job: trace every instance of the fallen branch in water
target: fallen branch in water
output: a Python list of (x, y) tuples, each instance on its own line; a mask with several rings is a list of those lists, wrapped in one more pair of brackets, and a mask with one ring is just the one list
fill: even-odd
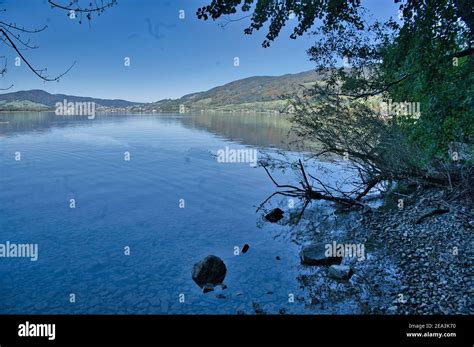
[[(356, 206), (365, 208), (369, 206), (361, 201), (380, 180), (372, 180), (365, 185), (361, 192), (355, 192), (355, 197), (349, 196), (347, 192), (344, 192), (339, 189), (331, 187), (312, 175), (307, 174), (301, 160), (298, 160), (298, 168), (302, 178), (299, 186), (285, 184), (283, 185), (278, 183), (271, 174), (266, 165), (262, 165), (262, 166), (271, 180), (277, 188), (284, 189), (273, 193), (262, 202), (258, 208), (257, 212), (273, 197), (276, 195), (280, 195), (297, 198), (303, 200), (304, 202), (302, 210), (299, 215), (298, 220), (302, 217), (304, 211), (311, 200), (323, 200), (343, 205), (346, 207), (352, 207)], [(308, 176), (312, 178), (321, 187), (317, 188), (315, 187), (308, 181)]]

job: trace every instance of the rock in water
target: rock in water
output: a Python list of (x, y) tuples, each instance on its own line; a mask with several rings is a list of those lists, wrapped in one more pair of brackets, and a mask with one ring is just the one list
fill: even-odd
[(303, 265), (310, 265), (329, 266), (335, 264), (340, 264), (342, 261), (342, 257), (326, 257), (326, 243), (319, 243), (315, 244), (308, 245), (303, 247), (300, 253), (300, 260)]
[(227, 269), (223, 261), (218, 256), (210, 255), (205, 258), (197, 263), (193, 265), (192, 276), (193, 280), (202, 288), (207, 284), (217, 285), (222, 283), (226, 275)]
[(331, 265), (328, 270), (328, 275), (333, 278), (341, 280), (349, 280), (353, 273), (352, 269), (350, 266), (340, 265)]
[(214, 285), (210, 283), (208, 283), (202, 286), (202, 291), (203, 293), (207, 293), (213, 291), (214, 291)]
[(274, 223), (278, 222), (279, 220), (283, 218), (283, 215), (284, 213), (281, 209), (277, 208), (276, 208), (271, 211), (271, 212), (266, 215), (265, 216), (265, 220), (266, 218), (269, 222)]
[(249, 245), (247, 244), (245, 244), (242, 249), (242, 253), (246, 253), (249, 249)]

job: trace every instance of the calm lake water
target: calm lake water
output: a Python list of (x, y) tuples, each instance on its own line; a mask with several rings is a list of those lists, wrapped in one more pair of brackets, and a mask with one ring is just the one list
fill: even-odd
[[(0, 258), (0, 313), (205, 313), (236, 313), (239, 309), (251, 314), (256, 303), (269, 313), (276, 313), (283, 308), (289, 313), (305, 313), (304, 302), (288, 303), (289, 294), (300, 295), (298, 246), (285, 236), (285, 226), (263, 222), (256, 208), (275, 188), (262, 169), (252, 167), (247, 163), (218, 163), (215, 154), (222, 148), (290, 149), (289, 122), (280, 116), (260, 115), (122, 115), (101, 116), (91, 121), (85, 117), (62, 117), (44, 113), (0, 114), (0, 243), (36, 243), (39, 248), (38, 260), (34, 262), (27, 258)], [(210, 253), (221, 257), (227, 266), (225, 298), (216, 298), (217, 291), (204, 294), (191, 278), (192, 265)], [(234, 255), (235, 248), (247, 244), (251, 247), (246, 254)], [(124, 152), (130, 152), (130, 161), (124, 160)], [(75, 199), (75, 209), (70, 208), (70, 199)], [(125, 246), (130, 248), (130, 255), (124, 255)], [(180, 199), (184, 199), (185, 208), (180, 208)], [(179, 303), (180, 294), (184, 294), (184, 303)], [(75, 303), (70, 302), (71, 294), (75, 294)], [(22, 160), (14, 160), (18, 151)]]

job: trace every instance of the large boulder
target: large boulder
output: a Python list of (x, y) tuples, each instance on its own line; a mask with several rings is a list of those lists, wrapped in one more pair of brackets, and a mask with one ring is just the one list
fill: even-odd
[(319, 243), (315, 244), (304, 246), (300, 252), (300, 260), (303, 265), (308, 265), (329, 266), (335, 264), (339, 265), (342, 261), (342, 257), (327, 257), (325, 253), (326, 253), (326, 243)]
[(277, 222), (281, 219), (283, 218), (284, 211), (279, 208), (275, 208), (266, 215), (265, 214), (265, 219), (272, 223), (276, 223)]
[(198, 285), (202, 288), (205, 286), (210, 284), (213, 285), (221, 284), (226, 276), (227, 269), (223, 261), (218, 257), (213, 255), (209, 255), (197, 263), (193, 267), (192, 274), (192, 278), (195, 282)]

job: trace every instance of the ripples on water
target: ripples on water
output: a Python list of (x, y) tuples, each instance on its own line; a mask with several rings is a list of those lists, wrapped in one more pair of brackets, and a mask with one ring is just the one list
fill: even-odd
[[(31, 114), (0, 114), (0, 242), (39, 243), (39, 258), (36, 263), (26, 259), (0, 258), (0, 313), (235, 313), (239, 309), (251, 314), (253, 301), (259, 303), (267, 312), (276, 313), (282, 308), (289, 312), (304, 312), (304, 303), (288, 304), (288, 293), (299, 295), (298, 270), (299, 266), (298, 247), (286, 238), (274, 238), (286, 227), (259, 222), (261, 216), (255, 213), (256, 206), (275, 190), (264, 171), (245, 164), (220, 164), (212, 153), (226, 146), (234, 148), (255, 147), (291, 149), (288, 143), (289, 124), (287, 120), (274, 116), (201, 115), (197, 116), (122, 116), (118, 115), (99, 117), (94, 120), (31, 113)], [(216, 299), (216, 293), (203, 294), (191, 278), (192, 265), (210, 253), (221, 257), (227, 265), (225, 299)], [(246, 243), (250, 245), (249, 253), (234, 256), (234, 246), (242, 247)], [(69, 209), (69, 199), (76, 199), (76, 209)], [(77, 297), (75, 305), (68, 302), (71, 292)], [(125, 151), (131, 153), (131, 161), (124, 161)], [(21, 152), (21, 161), (14, 161), (15, 152)], [(185, 294), (185, 303), (178, 303), (180, 293)], [(185, 199), (185, 209), (179, 208), (179, 199)], [(130, 247), (131, 256), (123, 255), (126, 246)]]

